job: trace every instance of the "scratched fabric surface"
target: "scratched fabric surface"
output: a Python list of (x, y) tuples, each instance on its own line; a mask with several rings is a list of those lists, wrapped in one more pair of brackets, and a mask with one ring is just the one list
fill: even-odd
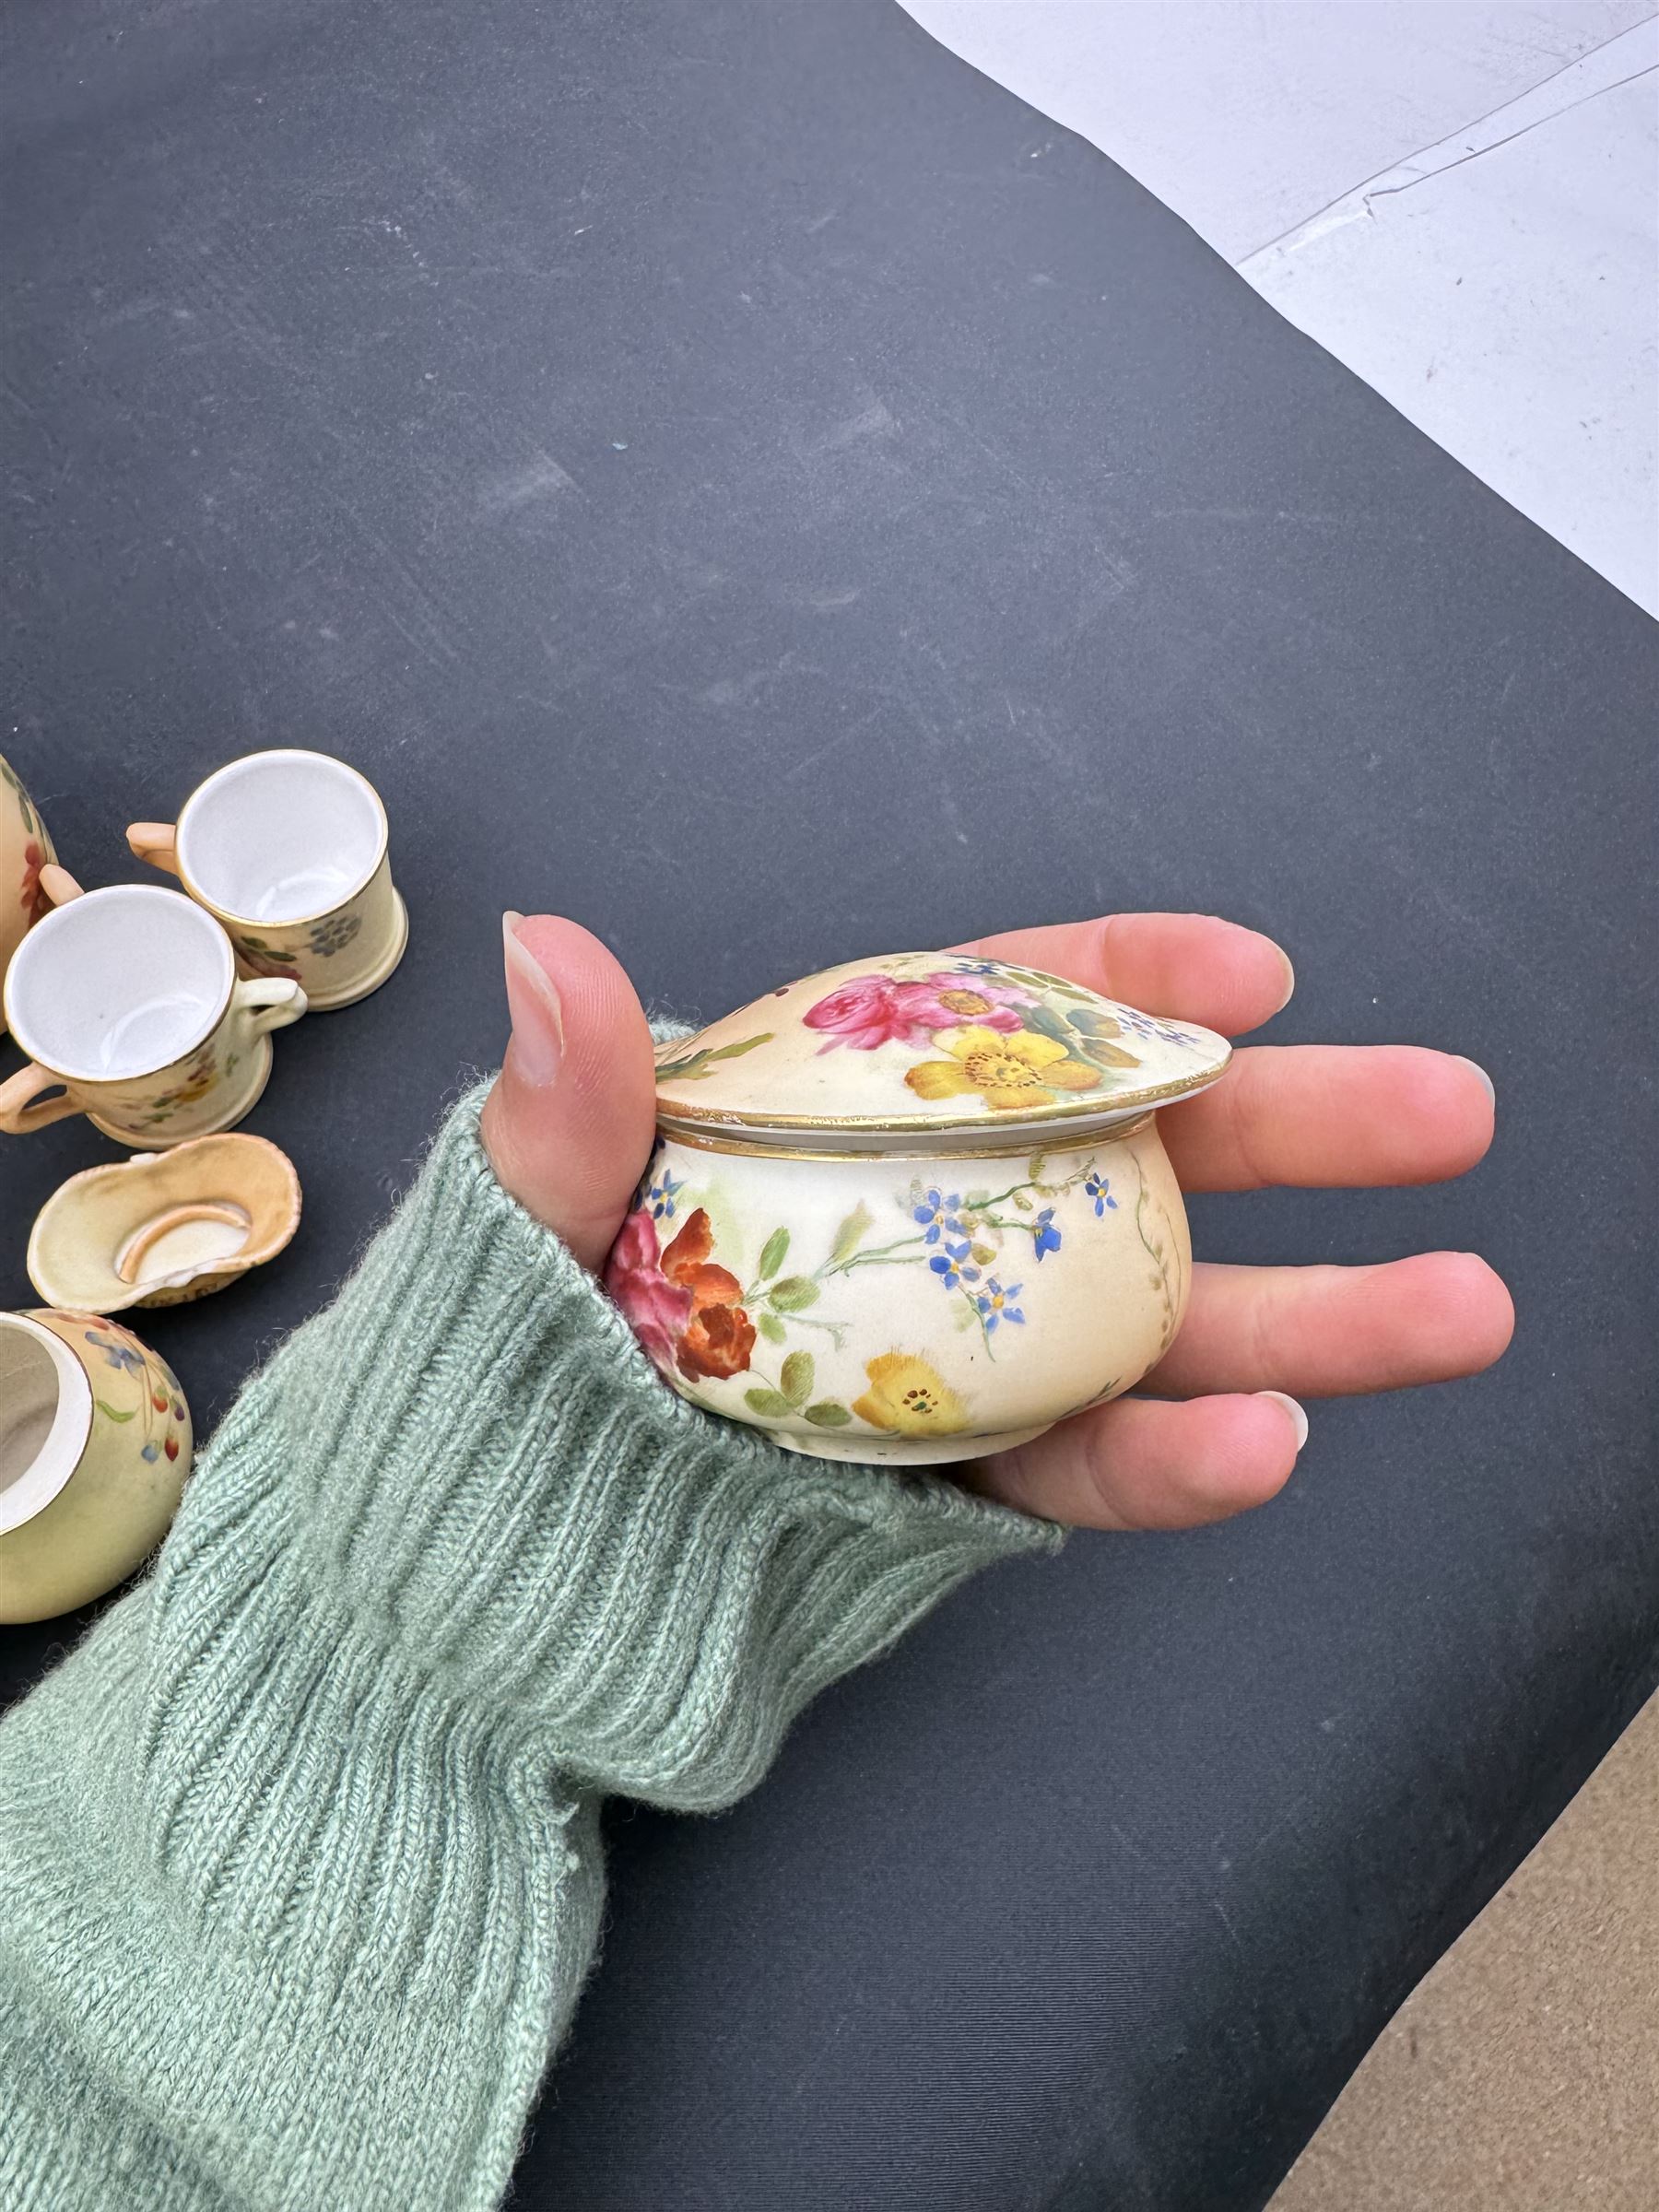
[[(1280, 321), (1145, 191), (877, 6), (29, 3), (8, 12), (5, 182), (6, 750), (87, 881), (133, 875), (121, 836), (233, 752), (293, 740), (344, 752), (384, 792), (414, 933), (405, 967), (378, 997), (278, 1037), (275, 1082), (253, 1121), (299, 1162), (308, 1214), (289, 1255), (218, 1300), (145, 1319), (208, 1425), (265, 1344), (325, 1298), (461, 1077), (500, 1051), (499, 911), (557, 906), (600, 929), (656, 1002), (710, 1014), (827, 961), (1035, 918), (1137, 904), (1228, 911), (1284, 938), (1301, 982), (1277, 1036), (1451, 1044), (1493, 1070), (1503, 1111), (1490, 1163), (1451, 1191), (1218, 1199), (1194, 1208), (1200, 1250), (1225, 1259), (1370, 1260), (1430, 1242), (1484, 1250), (1515, 1285), (1521, 1328), (1510, 1359), (1477, 1385), (1315, 1410), (1292, 1488), (1248, 1523), (1187, 1537), (1076, 1541), (1060, 1564), (991, 1577), (808, 1718), (767, 1788), (718, 1823), (615, 1814), (606, 1956), (522, 2164), (521, 2203), (604, 2212), (1257, 2206), (1389, 2012), (1547, 1824), (1659, 1674), (1659, 1491), (1653, 1483), (1653, 626)], [(112, 1149), (77, 1123), (0, 1150), (0, 1297), (26, 1305), (25, 1228), (55, 1182)], [(0, 1633), (14, 1692), (72, 1625)]]

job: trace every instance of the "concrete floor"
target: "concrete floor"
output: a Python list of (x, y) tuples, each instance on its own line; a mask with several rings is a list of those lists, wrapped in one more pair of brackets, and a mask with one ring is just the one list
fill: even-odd
[(1272, 2212), (1653, 2212), (1659, 2202), (1659, 1698), (1652, 1701), (1521, 1868), (1396, 2015), (1272, 2202)]

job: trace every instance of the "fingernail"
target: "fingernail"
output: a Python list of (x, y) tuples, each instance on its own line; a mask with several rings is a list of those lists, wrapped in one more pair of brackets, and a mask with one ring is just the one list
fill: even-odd
[(1296, 986), (1295, 970), (1289, 957), (1279, 947), (1276, 947), (1283, 962), (1286, 973), (1283, 995), (1274, 1012), (1281, 1011), (1290, 1001)]
[(1465, 1056), (1458, 1055), (1463, 1065), (1469, 1068), (1478, 1078), (1485, 1088), (1489, 1101), (1495, 1104), (1495, 1086), (1492, 1078), (1485, 1069), (1473, 1060)]
[(1286, 1394), (1275, 1391), (1265, 1391), (1254, 1394), (1281, 1405), (1290, 1418), (1297, 1434), (1297, 1447), (1298, 1453), (1306, 1442), (1309, 1433), (1309, 1420), (1303, 1406), (1296, 1399)]
[(561, 1006), (556, 985), (517, 935), (524, 916), (510, 909), (503, 915), (504, 967), (512, 1029), (510, 1050), (517, 1077), (535, 1088), (547, 1088), (556, 1080), (563, 1055), (564, 1039)]

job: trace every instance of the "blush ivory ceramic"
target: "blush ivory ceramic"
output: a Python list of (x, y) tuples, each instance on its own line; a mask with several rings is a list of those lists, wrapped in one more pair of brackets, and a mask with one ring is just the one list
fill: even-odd
[(606, 1285), (666, 1379), (693, 1404), (760, 1428), (787, 1449), (850, 1461), (945, 1462), (1006, 1450), (1130, 1387), (1168, 1351), (1184, 1312), (1192, 1267), (1184, 1206), (1155, 1123), (1158, 1105), (1202, 1090), (1225, 1072), (1230, 1047), (1211, 1031), (1151, 1017), (1040, 971), (958, 954), (916, 953), (856, 961), (791, 984), (657, 1053), (658, 1144), (606, 1266)]
[(228, 936), (212, 915), (179, 892), (146, 885), (122, 885), (76, 895), (38, 922), (14, 956), (5, 981), (4, 1002), (9, 1028), (33, 1063), (0, 1086), (0, 1130), (20, 1135), (80, 1112), (116, 1141), (147, 1147), (166, 1147), (232, 1125), (250, 1111), (264, 1089), (271, 1064), (270, 1031), (296, 1020), (306, 1009), (306, 994), (291, 979), (239, 980)]
[(111, 1313), (134, 1306), (160, 1306), (200, 1299), (276, 1255), (294, 1236), (301, 1210), (300, 1185), (292, 1162), (277, 1146), (250, 1134), (201, 1136), (163, 1153), (141, 1153), (124, 1162), (96, 1166), (60, 1184), (36, 1218), (27, 1251), (27, 1271), (37, 1291), (50, 1305)]
[(0, 755), (0, 979), (27, 931), (50, 910), (51, 901), (41, 882), (42, 869), (55, 861), (54, 849), (44, 825), (15, 771)]
[(123, 1326), (92, 1314), (44, 1310), (30, 1313), (0, 1313), (0, 1623), (46, 1619), (93, 1601), (124, 1579), (159, 1544), (175, 1513), (192, 1460), (192, 1426), (187, 1405), (169, 1367)]
[(406, 946), (408, 915), (390, 875), (387, 815), (376, 791), (354, 768), (327, 755), (299, 749), (278, 749), (237, 759), (209, 776), (187, 799), (175, 824), (133, 823), (126, 834), (135, 855), (176, 875), (188, 893), (223, 924), (245, 975), (288, 978), (301, 984), (313, 1012), (339, 1008), (368, 995), (393, 974)]

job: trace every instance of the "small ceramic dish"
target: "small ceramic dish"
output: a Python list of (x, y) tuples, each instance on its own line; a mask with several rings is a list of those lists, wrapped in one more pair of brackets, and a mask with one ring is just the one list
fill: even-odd
[(200, 1299), (271, 1258), (291, 1240), (300, 1220), (301, 1199), (299, 1179), (289, 1158), (270, 1141), (249, 1135), (215, 1135), (75, 1175), (56, 1190), (37, 1217), (28, 1248), (26, 1267), (33, 1286), (51, 1305), (108, 1314), (133, 1306), (159, 1306)]
[(912, 953), (853, 962), (787, 986), (657, 1053), (658, 1145), (606, 1266), (606, 1285), (672, 1386), (700, 1406), (760, 1427), (788, 1449), (852, 1461), (942, 1462), (1006, 1450), (1134, 1385), (1168, 1350), (1184, 1312), (1192, 1268), (1184, 1204), (1157, 1129), (1156, 1109), (1218, 1080), (1231, 1048), (1209, 1030), (1149, 1016), (1043, 972), (959, 954)]

